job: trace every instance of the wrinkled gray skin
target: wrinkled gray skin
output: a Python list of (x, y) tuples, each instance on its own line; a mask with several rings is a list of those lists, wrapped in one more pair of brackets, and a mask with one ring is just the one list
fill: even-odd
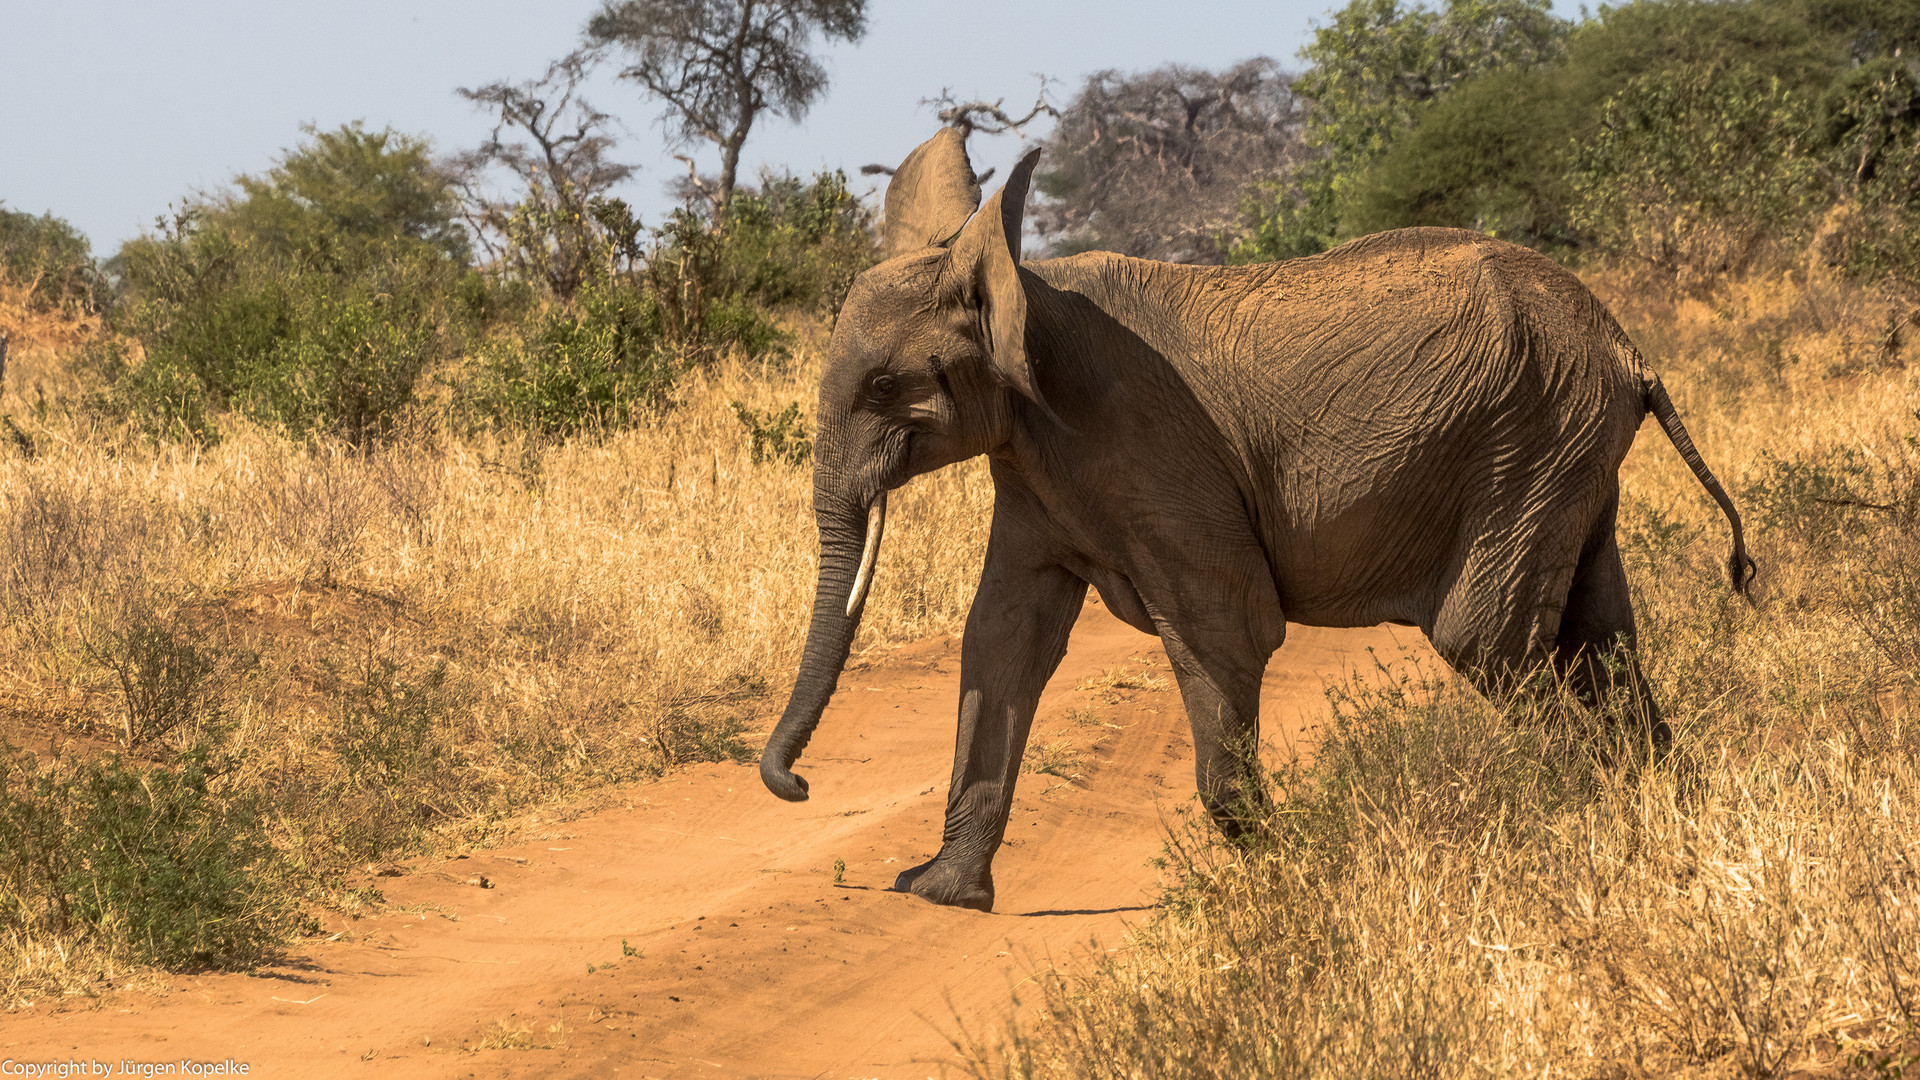
[[(1469, 232), (1418, 228), (1364, 238), (1317, 257), (1250, 267), (1184, 267), (1095, 253), (1019, 266), (1021, 208), (1036, 152), (982, 210), (943, 208), (961, 230), (948, 246), (912, 247), (861, 276), (839, 316), (820, 388), (814, 500), (822, 550), (816, 603), (797, 685), (760, 764), (767, 787), (786, 800), (806, 799), (806, 782), (791, 771), (835, 688), (865, 597), (851, 598), (873, 504), (888, 490), (950, 463), (986, 454), (997, 493), (985, 566), (965, 632), (957, 745), (942, 847), (934, 860), (901, 874), (895, 886), (941, 904), (992, 908), (991, 859), (1002, 840), (1030, 723), (1091, 583), (1113, 614), (1165, 643), (1192, 726), (1201, 799), (1228, 832), (1238, 829), (1247, 747), (1255, 744), (1261, 674), (1290, 620), (1316, 626), (1418, 625), (1449, 664), (1492, 695), (1543, 669), (1562, 673), (1588, 700), (1635, 693), (1656, 743), (1668, 738), (1633, 656), (1636, 626), (1614, 533), (1619, 467), (1645, 415), (1652, 410), (1735, 524), (1735, 586), (1750, 573), (1731, 506), (1693, 450), (1656, 379), (1606, 310), (1575, 277), (1538, 253)], [(933, 186), (902, 168), (887, 202), (910, 207), (915, 186), (964, 190), (953, 177)]]

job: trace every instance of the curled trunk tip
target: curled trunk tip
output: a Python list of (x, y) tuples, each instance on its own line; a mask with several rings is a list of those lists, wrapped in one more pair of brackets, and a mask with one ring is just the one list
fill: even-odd
[(808, 785), (805, 778), (791, 771), (790, 766), (783, 766), (769, 757), (763, 756), (760, 769), (763, 782), (771, 792), (784, 801), (793, 802), (806, 801), (809, 797)]

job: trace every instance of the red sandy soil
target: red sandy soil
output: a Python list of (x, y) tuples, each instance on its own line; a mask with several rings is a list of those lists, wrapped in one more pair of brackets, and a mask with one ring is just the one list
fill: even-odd
[[(764, 790), (752, 766), (711, 763), (619, 792), (601, 809), (518, 844), (464, 857), (416, 859), (376, 882), (389, 903), (371, 917), (334, 921), (335, 938), (302, 943), (285, 964), (250, 974), (178, 978), (163, 997), (124, 992), (88, 1006), (31, 1007), (0, 1018), (0, 1059), (247, 1062), (249, 1077), (925, 1077), (951, 1073), (956, 1032), (988, 1037), (1005, 1024), (1036, 970), (1085, 964), (1152, 914), (1161, 879), (1151, 863), (1193, 792), (1191, 743), (1172, 677), (1160, 647), (1090, 602), (1037, 714), (1033, 745), (1070, 740), (1082, 757), (1063, 773), (1023, 775), (1005, 847), (996, 858), (997, 911), (946, 910), (889, 889), (896, 874), (937, 850), (951, 762), (959, 669), (958, 638), (929, 640), (847, 673), (801, 765), (812, 785), (811, 802), (783, 804)], [(1326, 716), (1325, 682), (1423, 645), (1416, 630), (1291, 628), (1263, 686), (1263, 733), (1271, 747), (1308, 749), (1310, 727)], [(1117, 668), (1154, 677), (1156, 687), (1117, 690), (1098, 681)]]

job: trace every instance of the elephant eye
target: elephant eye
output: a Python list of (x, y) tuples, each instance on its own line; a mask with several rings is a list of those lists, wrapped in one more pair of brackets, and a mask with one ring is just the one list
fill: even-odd
[(887, 374), (881, 374), (874, 377), (869, 383), (869, 395), (876, 400), (884, 400), (891, 397), (897, 389), (897, 380), (894, 376)]

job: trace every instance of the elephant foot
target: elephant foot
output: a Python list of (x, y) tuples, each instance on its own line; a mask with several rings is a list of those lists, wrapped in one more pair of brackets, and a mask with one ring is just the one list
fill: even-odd
[(956, 861), (936, 858), (899, 874), (894, 885), (895, 891), (909, 892), (933, 903), (991, 912), (995, 893), (990, 871), (984, 868), (974, 871), (961, 869)]

